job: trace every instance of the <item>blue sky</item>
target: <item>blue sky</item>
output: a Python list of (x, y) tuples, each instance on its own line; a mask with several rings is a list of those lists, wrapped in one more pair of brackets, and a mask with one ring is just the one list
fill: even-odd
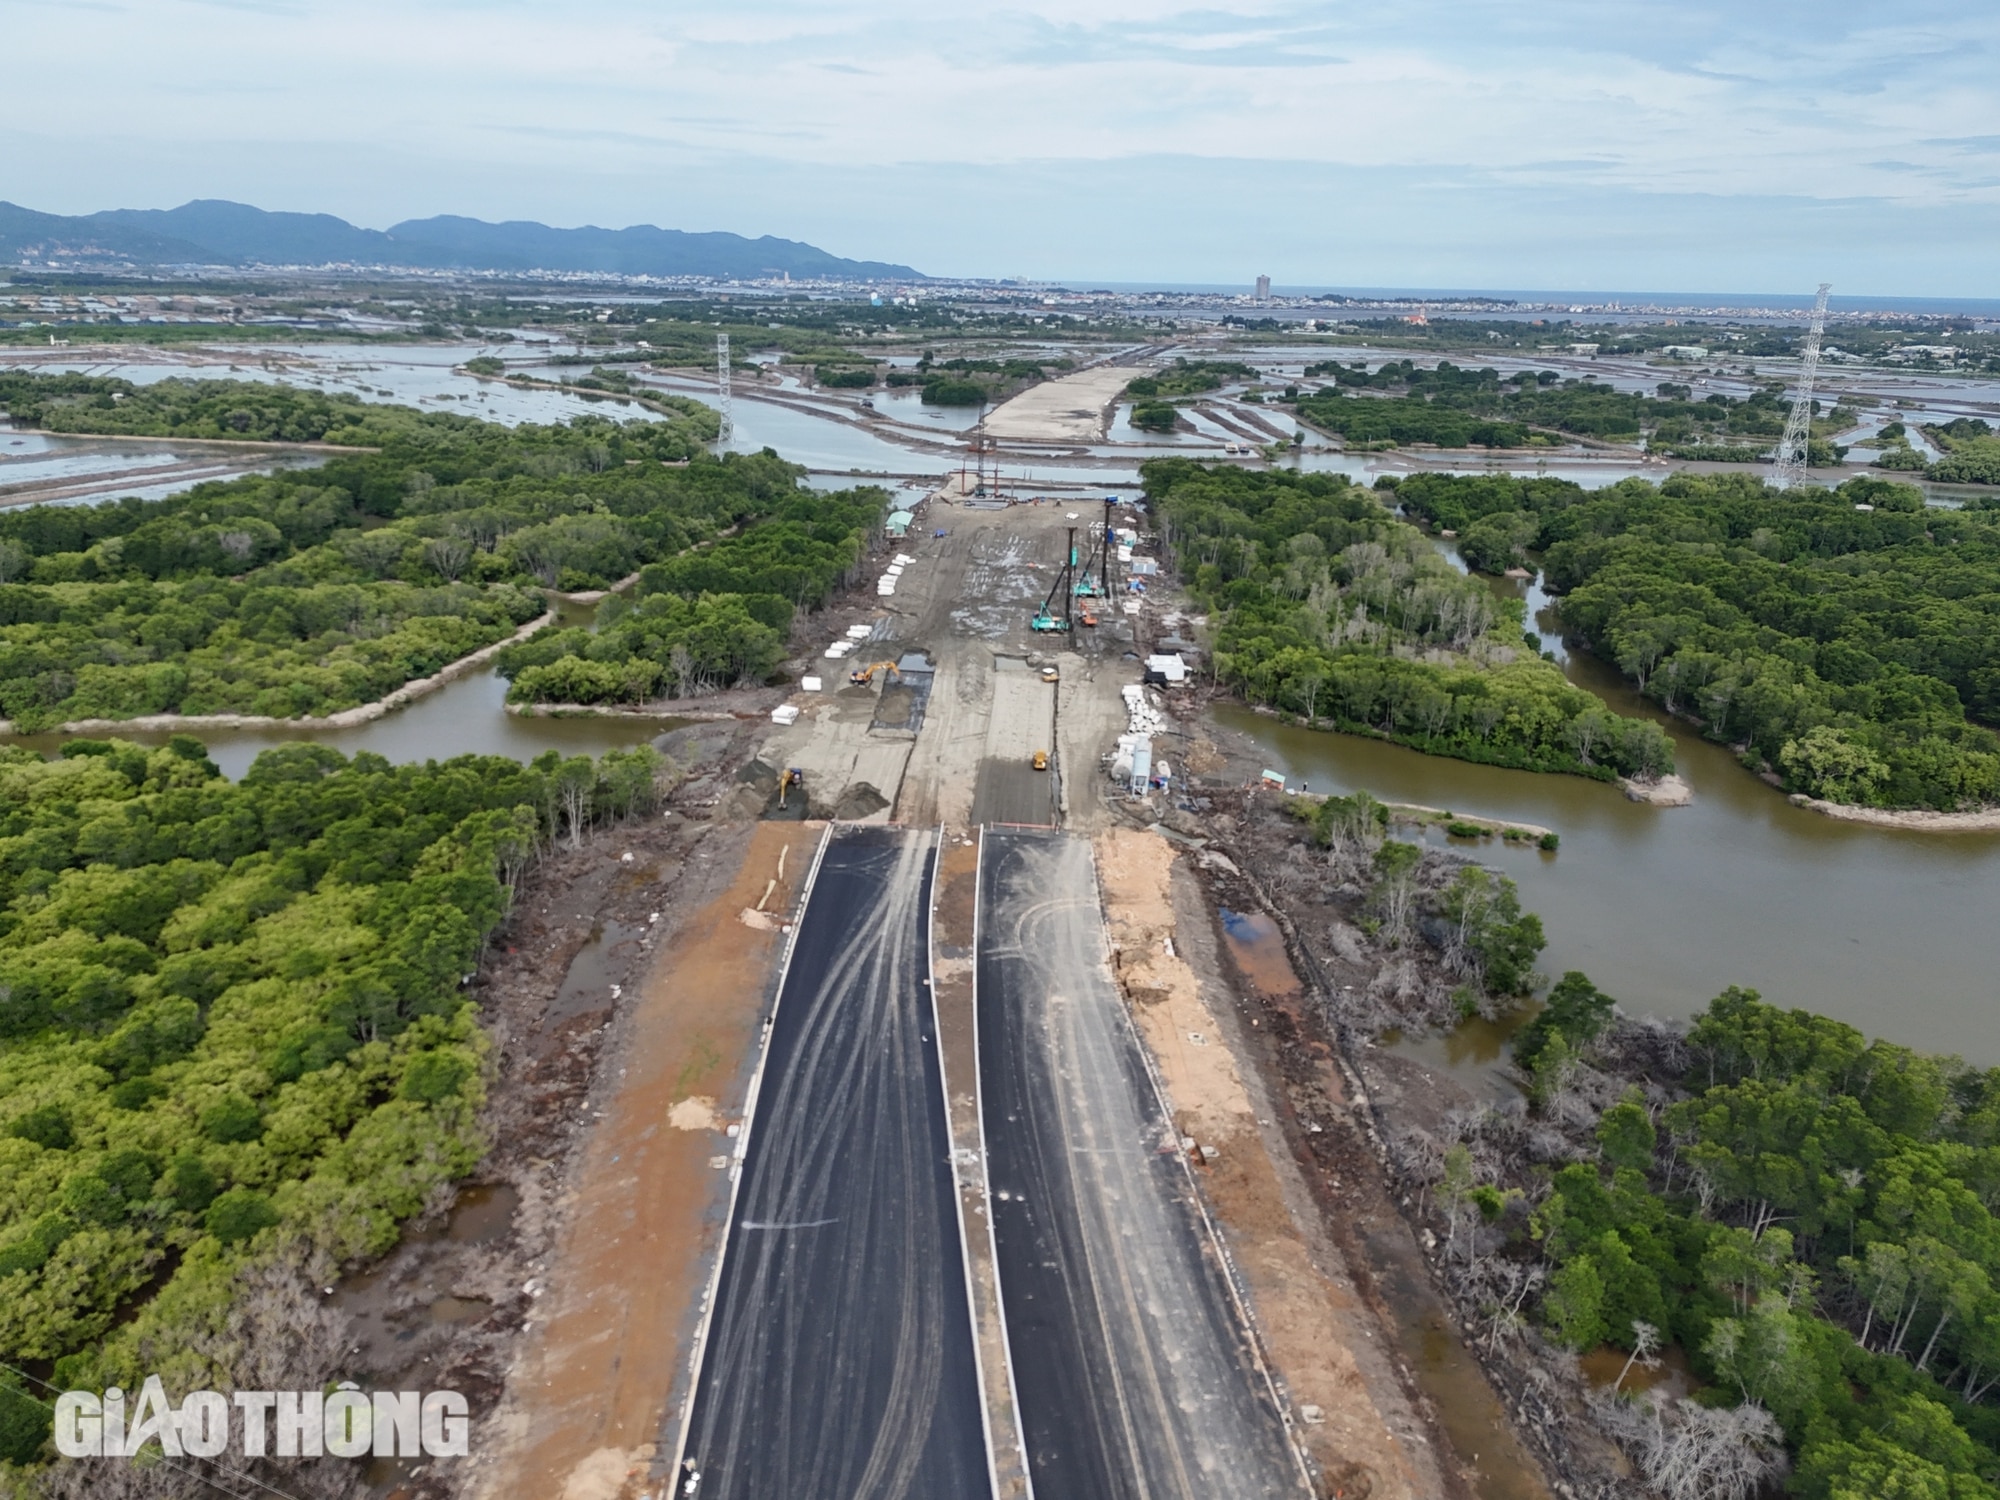
[(936, 273), (1117, 281), (1244, 282), (1264, 271), (1281, 284), (1806, 292), (1822, 278), (1853, 294), (2000, 297), (2000, 7), (1987, 0), (1900, 0), (1897, 5), (1750, 0), (1409, 0), (1369, 3), (1173, 5), (1172, 0), (702, 4), (657, 0), (0, 0), (8, 108), (0, 118), (0, 197), (59, 213), (225, 196), (271, 208), (330, 211), (371, 227), (433, 213), (773, 233)]

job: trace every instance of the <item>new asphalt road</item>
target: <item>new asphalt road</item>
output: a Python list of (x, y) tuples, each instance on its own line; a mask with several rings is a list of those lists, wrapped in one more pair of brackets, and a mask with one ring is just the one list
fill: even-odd
[(1242, 1500), (1303, 1494), (1303, 1478), (1242, 1327), (1183, 1162), (1110, 969), (1089, 844), (1060, 833), (988, 828), (982, 838), (976, 967), (980, 1093), (1000, 1291), (1029, 1467), (1038, 1500)]
[(814, 879), (776, 1010), (688, 1424), (678, 1491), (697, 1473), (696, 1500), (922, 1500), (991, 1496), (992, 1487), (929, 977), (929, 917), (936, 839), (928, 832), (849, 826), (835, 831)]

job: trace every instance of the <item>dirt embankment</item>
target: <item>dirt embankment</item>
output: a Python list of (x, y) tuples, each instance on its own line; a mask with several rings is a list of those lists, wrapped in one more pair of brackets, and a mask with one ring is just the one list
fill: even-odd
[(1107, 412), (1131, 379), (1147, 373), (1148, 366), (1108, 364), (1090, 367), (1031, 387), (1000, 405), (986, 417), (985, 430), (990, 437), (1014, 441), (1095, 442), (1103, 438)]

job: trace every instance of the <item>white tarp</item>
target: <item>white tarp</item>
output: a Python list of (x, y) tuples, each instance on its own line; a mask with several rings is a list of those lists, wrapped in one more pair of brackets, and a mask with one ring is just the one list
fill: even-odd
[(800, 707), (790, 704), (785, 704), (773, 709), (771, 715), (772, 722), (782, 725), (789, 725), (795, 722), (800, 714)]
[(1177, 684), (1185, 678), (1186, 668), (1184, 661), (1178, 653), (1173, 654), (1153, 655), (1146, 658), (1146, 667), (1148, 672), (1158, 672), (1171, 684)]

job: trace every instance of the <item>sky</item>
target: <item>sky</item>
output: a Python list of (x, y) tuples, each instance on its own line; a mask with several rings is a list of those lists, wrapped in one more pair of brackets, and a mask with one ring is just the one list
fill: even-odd
[(812, 4), (736, 0), (0, 0), (0, 198), (53, 213), (173, 205), (198, 196), (337, 215), (373, 228), (433, 213), (779, 235), (936, 274), (1068, 281), (1369, 286), (1808, 293), (1822, 279), (1842, 293), (2000, 297), (2000, 7), (1989, 0), (1728, 0), (1418, 0), (1177, 6), (1173, 0), (812, 0)]

